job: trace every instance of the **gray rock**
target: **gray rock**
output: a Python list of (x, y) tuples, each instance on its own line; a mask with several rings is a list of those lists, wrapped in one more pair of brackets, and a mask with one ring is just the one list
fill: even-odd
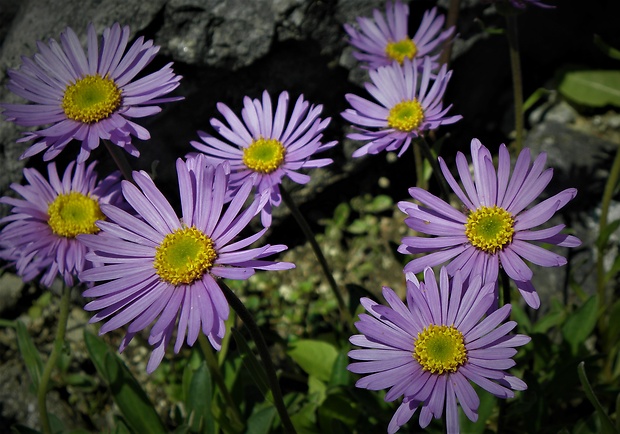
[(24, 284), (21, 278), (11, 273), (3, 273), (0, 277), (0, 317), (6, 314), (7, 311), (14, 308), (20, 297)]

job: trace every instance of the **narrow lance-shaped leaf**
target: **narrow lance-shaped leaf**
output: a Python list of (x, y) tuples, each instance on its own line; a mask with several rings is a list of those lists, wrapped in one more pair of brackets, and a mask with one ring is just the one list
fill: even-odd
[(149, 400), (146, 394), (128, 369), (116, 354), (111, 353), (106, 343), (90, 332), (84, 329), (84, 339), (89, 354), (98, 372), (108, 385), (113, 398), (131, 430), (137, 433), (165, 434), (167, 431), (156, 411)]
[(16, 331), (18, 347), (30, 376), (32, 382), (35, 389), (38, 389), (43, 368), (41, 357), (34, 344), (31, 337), (28, 332), (26, 327), (23, 322), (18, 320), (16, 323)]
[(578, 374), (585, 393), (589, 401), (593, 404), (600, 419), (603, 434), (617, 434), (620, 432), (614, 425), (606, 412), (601, 405), (590, 384), (585, 372), (585, 363), (581, 362), (578, 366)]

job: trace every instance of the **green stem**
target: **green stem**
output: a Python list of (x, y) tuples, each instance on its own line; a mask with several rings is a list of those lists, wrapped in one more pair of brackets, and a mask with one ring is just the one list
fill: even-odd
[(424, 174), (424, 163), (420, 148), (421, 146), (415, 140), (412, 144), (412, 148), (414, 157), (414, 161), (416, 174), (416, 186), (423, 189), (427, 190), (428, 186), (425, 179)]
[[(458, 20), (460, 9), (460, 0), (450, 0), (448, 8), (447, 16), (445, 26), (446, 29), (456, 25)], [(448, 39), (450, 40), (445, 41), (443, 49), (439, 60), (441, 64), (446, 64), (450, 62), (453, 42), (453, 39)]]
[(218, 282), (229, 304), (246, 326), (252, 338), (255, 342), (259, 354), (266, 372), (267, 378), (273, 397), (274, 404), (280, 417), (285, 432), (292, 434), (297, 433), (290, 419), (284, 403), (275, 368), (271, 359), (268, 347), (260, 330), (253, 318), (251, 314), (240, 300), (228, 286), (220, 279)]
[(524, 123), (523, 96), (522, 80), (518, 40), (517, 19), (516, 14), (506, 14), (507, 28), (507, 36), (509, 48), (513, 87), (515, 119), (515, 148), (516, 154), (520, 152), (523, 146)]
[(280, 189), (283, 200), (300, 227), (306, 238), (310, 244), (333, 293), (336, 298), (339, 308), (342, 321), (348, 326), (351, 324), (352, 320), (350, 313), (346, 307), (345, 302), (342, 296), (325, 257), (317, 241), (315, 236), (306, 220), (288, 192), (281, 184)]
[[(620, 147), (618, 147), (604, 190), (601, 205), (601, 211), (599, 225), (599, 234), (603, 233), (607, 226), (608, 215), (610, 206), (614, 193), (616, 187), (620, 178)], [(597, 252), (597, 289), (599, 304), (599, 328), (602, 333), (604, 328), (603, 313), (607, 307), (605, 290), (606, 288), (606, 279), (604, 265), (605, 250), (606, 246), (602, 243), (598, 243)]]
[(231, 422), (242, 430), (244, 426), (243, 419), (235, 402), (226, 385), (220, 369), (220, 366), (211, 346), (206, 336), (202, 332), (199, 336), (199, 344), (208, 367), (225, 401), (233, 419)]
[(443, 176), (437, 159), (432, 153), (430, 146), (424, 137), (420, 136), (416, 143), (420, 143), (420, 147), (426, 158), (431, 165), (433, 174), (440, 187), (445, 200), (449, 203), (450, 197), (450, 191), (446, 182)]
[(58, 319), (58, 326), (52, 350), (42, 373), (37, 393), (40, 417), (41, 427), (44, 434), (52, 434), (46, 402), (46, 397), (48, 389), (48, 385), (52, 371), (56, 365), (58, 357), (63, 348), (65, 341), (65, 337), (70, 307), (70, 298), (71, 288), (63, 284), (62, 294), (60, 302), (60, 311)]
[(106, 147), (116, 165), (125, 179), (133, 183), (132, 168), (123, 150), (119, 147), (113, 144), (107, 140), (103, 140)]

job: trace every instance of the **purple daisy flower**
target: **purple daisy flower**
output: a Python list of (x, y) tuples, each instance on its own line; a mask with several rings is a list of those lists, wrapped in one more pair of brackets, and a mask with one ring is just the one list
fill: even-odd
[(443, 43), (451, 37), (454, 32), (454, 26), (442, 31), (445, 19), (444, 15), (438, 14), (436, 8), (425, 11), (420, 25), (412, 40), (408, 34), (409, 6), (399, 1), (393, 3), (388, 0), (385, 15), (375, 8), (373, 12), (373, 18), (357, 17), (359, 31), (349, 24), (345, 24), (344, 28), (349, 37), (349, 43), (358, 50), (352, 53), (356, 59), (363, 63), (364, 68), (373, 69), (390, 64), (395, 61), (402, 64), (405, 59), (423, 58), (428, 57), (432, 62), (432, 70), (437, 69), (439, 56)]
[(474, 176), (472, 180), (466, 158), (461, 152), (457, 153), (456, 164), (465, 193), (449, 171), (443, 159), (438, 159), (441, 169), (448, 183), (467, 211), (463, 213), (427, 191), (414, 187), (409, 190), (410, 195), (420, 202), (422, 206), (407, 202), (399, 202), (398, 207), (409, 216), (405, 221), (410, 228), (421, 233), (436, 236), (432, 238), (414, 236), (404, 237), (398, 251), (404, 254), (431, 253), (411, 261), (405, 267), (405, 272), (417, 273), (429, 266), (435, 266), (451, 260), (447, 267), (448, 274), (454, 275), (458, 269), (463, 271), (463, 278), (483, 274), (486, 282), (497, 281), (498, 271), (500, 265), (515, 283), (528, 305), (534, 308), (539, 308), (540, 300), (531, 282), (533, 273), (523, 259), (544, 267), (565, 265), (567, 259), (530, 242), (546, 243), (564, 247), (577, 247), (582, 243), (577, 237), (560, 233), (566, 225), (560, 225), (538, 230), (533, 229), (546, 222), (560, 209), (576, 196), (577, 190), (573, 188), (567, 189), (526, 210), (528, 206), (542, 193), (552, 179), (553, 169), (544, 170), (547, 154), (541, 153), (530, 167), (530, 151), (526, 148), (519, 155), (511, 176), (509, 153), (505, 145), (500, 145), (498, 167), (496, 172), (491, 154), (476, 138), (470, 143)]
[(202, 131), (197, 132), (203, 143), (192, 141), (192, 146), (206, 155), (209, 164), (217, 164), (225, 161), (229, 162), (231, 170), (231, 179), (229, 197), (234, 197), (238, 188), (251, 178), (259, 194), (270, 191), (270, 200), (262, 210), (261, 219), (264, 226), (271, 226), (271, 210), (273, 206), (279, 206), (282, 200), (279, 187), (285, 175), (298, 184), (305, 184), (310, 181), (310, 176), (297, 172), (303, 168), (313, 168), (322, 167), (332, 163), (332, 159), (328, 158), (310, 160), (313, 155), (333, 147), (337, 142), (321, 143), (322, 133), (328, 125), (331, 119), (319, 119), (323, 105), (313, 106), (303, 99), (303, 95), (298, 98), (287, 123), (289, 96), (287, 92), (281, 92), (274, 115), (272, 109), (272, 104), (269, 94), (264, 90), (261, 100), (244, 97), (244, 107), (241, 112), (242, 122), (229, 107), (222, 103), (217, 103), (217, 108), (227, 121), (229, 126), (217, 119), (211, 119), (211, 125), (227, 140), (233, 144), (225, 142)]
[(49, 288), (57, 275), (62, 276), (67, 286), (74, 286), (74, 278), (79, 272), (93, 265), (85, 258), (87, 249), (76, 237), (80, 234), (95, 233), (99, 231), (95, 221), (105, 218), (100, 209), (103, 204), (120, 204), (122, 197), (120, 189), (120, 173), (115, 173), (98, 182), (94, 163), (87, 165), (71, 163), (67, 166), (61, 181), (54, 162), (48, 165), (49, 183), (37, 170), (30, 168), (23, 169), (23, 174), (29, 185), (12, 184), (11, 188), (24, 198), (1, 197), (0, 202), (12, 206), (11, 214), (1, 219), (0, 224), (7, 224), (0, 233), (0, 257), (16, 266), (18, 275), (28, 282), (43, 272), (40, 282)]
[(20, 70), (10, 70), (8, 87), (12, 92), (35, 104), (1, 104), (5, 118), (21, 126), (30, 127), (51, 124), (48, 128), (26, 133), (18, 142), (37, 141), (19, 157), (27, 158), (45, 150), (43, 158), (46, 162), (56, 157), (72, 139), (82, 141), (78, 163), (84, 162), (102, 139), (111, 141), (134, 156), (139, 156), (139, 152), (131, 143), (131, 134), (142, 140), (150, 139), (149, 131), (128, 119), (149, 116), (162, 111), (156, 104), (183, 99), (179, 97), (159, 98), (177, 88), (181, 77), (174, 74), (170, 63), (161, 69), (142, 78), (131, 82), (154, 58), (159, 49), (151, 40), (145, 42), (143, 37), (139, 37), (125, 54), (130, 34), (129, 26), (122, 27), (117, 23), (103, 31), (103, 38), (100, 49), (93, 24), (88, 25), (88, 49), (85, 53), (75, 32), (69, 27), (60, 35), (60, 43), (51, 38), (48, 44), (37, 42), (39, 52), (31, 58), (24, 57)]
[(139, 216), (133, 216), (111, 205), (102, 206), (102, 211), (110, 220), (97, 223), (102, 231), (97, 235), (85, 235), (78, 238), (93, 250), (88, 256), (97, 266), (80, 274), (80, 279), (89, 282), (104, 282), (85, 291), (82, 295), (97, 299), (84, 306), (87, 311), (98, 311), (90, 321), (94, 322), (109, 319), (99, 330), (102, 334), (130, 323), (120, 347), (122, 352), (136, 333), (146, 328), (153, 322), (148, 341), (154, 348), (146, 369), (150, 374), (159, 366), (175, 328), (177, 332), (174, 351), (178, 353), (185, 339), (190, 346), (194, 344), (201, 330), (209, 339), (214, 348), (220, 349), (225, 330), (224, 321), (228, 318), (229, 307), (216, 278), (246, 279), (257, 270), (281, 270), (293, 268), (292, 263), (279, 263), (261, 259), (287, 249), (284, 245), (267, 245), (257, 248), (245, 249), (263, 235), (266, 229), (241, 240), (233, 241), (259, 211), (268, 199), (266, 194), (256, 196), (245, 210), (241, 209), (253, 190), (251, 181), (243, 184), (224, 212), (224, 201), (229, 182), (228, 168), (224, 165), (208, 166), (204, 155), (186, 161), (177, 160), (182, 215), (180, 219), (145, 171), (134, 172), (135, 185), (127, 181), (122, 182), (123, 195)]
[(348, 356), (359, 361), (349, 365), (347, 369), (358, 374), (369, 374), (357, 381), (356, 386), (373, 390), (389, 389), (384, 399), (389, 402), (403, 396), (403, 400), (389, 423), (387, 433), (394, 433), (411, 418), (420, 406), (419, 424), (424, 429), (434, 418), (441, 418), (445, 406), (446, 418), (446, 431), (451, 434), (459, 432), (457, 401), (469, 419), (476, 422), (479, 399), (470, 381), (499, 398), (509, 398), (514, 396), (513, 390), (524, 390), (528, 387), (523, 381), (505, 372), (516, 363), (511, 359), (518, 351), (514, 348), (529, 343), (530, 337), (523, 335), (506, 335), (516, 326), (516, 322), (510, 321), (500, 325), (510, 314), (511, 305), (505, 305), (482, 319), (494, 301), (494, 284), (483, 285), (480, 276), (473, 278), (466, 287), (459, 272), (450, 283), (446, 270), (442, 268), (438, 285), (432, 269), (428, 268), (424, 271), (425, 282), (420, 284), (413, 273), (406, 274), (407, 305), (388, 287), (383, 287), (383, 295), (390, 307), (382, 305), (364, 297), (360, 301), (370, 315), (361, 314), (355, 326), (363, 334), (351, 336), (350, 343), (364, 348), (350, 351)]
[(432, 63), (427, 57), (419, 73), (417, 60), (403, 62), (402, 67), (395, 63), (389, 66), (381, 67), (368, 73), (372, 82), (364, 84), (367, 90), (379, 104), (370, 101), (353, 94), (347, 94), (345, 97), (352, 107), (341, 114), (343, 118), (352, 123), (359, 133), (348, 134), (347, 137), (354, 140), (368, 141), (368, 143), (355, 151), (352, 157), (358, 157), (369, 154), (376, 154), (384, 150), (395, 151), (399, 149), (399, 157), (405, 152), (412, 140), (427, 131), (436, 129), (441, 125), (452, 124), (463, 118), (459, 115), (445, 116), (453, 105), (443, 108), (442, 99), (452, 73), (443, 65), (436, 76), (432, 72)]

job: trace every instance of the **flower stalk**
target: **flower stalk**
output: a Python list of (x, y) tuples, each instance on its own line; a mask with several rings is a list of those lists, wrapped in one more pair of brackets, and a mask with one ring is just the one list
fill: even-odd
[(126, 156), (121, 149), (113, 144), (107, 140), (102, 140), (106, 148), (109, 152), (114, 162), (120, 171), (123, 177), (127, 180), (134, 183), (132, 172), (132, 168)]
[[(616, 187), (620, 178), (620, 147), (619, 147), (612, 165), (604, 190), (601, 205), (601, 209), (598, 234), (603, 234), (607, 226), (608, 216), (610, 206), (614, 193)], [(604, 315), (603, 314), (607, 306), (605, 290), (606, 288), (606, 276), (604, 262), (606, 243), (597, 243), (597, 289), (599, 304), (599, 330), (604, 331), (605, 325), (603, 322)]]
[(243, 429), (244, 425), (242, 417), (236, 404), (226, 385), (220, 369), (220, 366), (211, 346), (206, 336), (201, 333), (198, 338), (199, 345), (211, 374), (227, 406), (227, 410), (226, 414), (232, 419), (231, 421), (234, 426)]
[(218, 282), (229, 304), (246, 326), (252, 338), (255, 342), (256, 346), (266, 372), (267, 380), (273, 396), (273, 401), (281, 420), (285, 432), (291, 434), (295, 434), (296, 431), (291, 421), (285, 406), (274, 365), (273, 365), (267, 344), (259, 328), (251, 314), (240, 300), (228, 286), (220, 279)]
[(523, 93), (521, 69), (518, 40), (517, 19), (516, 14), (506, 14), (507, 31), (506, 33), (508, 41), (512, 76), (514, 100), (515, 126), (515, 135), (514, 150), (517, 154), (522, 150), (523, 146), (524, 124)]
[(429, 145), (424, 136), (420, 136), (419, 140), (416, 141), (416, 144), (418, 144), (425, 157), (429, 162), (431, 166), (433, 175), (441, 188), (441, 192), (447, 202), (449, 203), (450, 191), (446, 182), (444, 178), (441, 174), (441, 170), (439, 166), (437, 158), (433, 154)]
[(334, 278), (327, 261), (321, 249), (311, 228), (292, 198), (286, 189), (280, 185), (280, 189), (283, 200), (303, 232), (313, 251), (327, 280), (332, 292), (336, 299), (339, 307), (341, 319), (345, 324), (349, 325), (352, 320), (351, 316), (346, 306), (344, 299)]
[(52, 434), (46, 400), (49, 382), (52, 371), (56, 365), (59, 355), (62, 350), (65, 343), (65, 338), (70, 307), (70, 301), (71, 287), (63, 284), (62, 293), (60, 303), (60, 311), (58, 319), (58, 326), (51, 353), (44, 367), (39, 384), (37, 394), (40, 418), (41, 428), (44, 434)]

